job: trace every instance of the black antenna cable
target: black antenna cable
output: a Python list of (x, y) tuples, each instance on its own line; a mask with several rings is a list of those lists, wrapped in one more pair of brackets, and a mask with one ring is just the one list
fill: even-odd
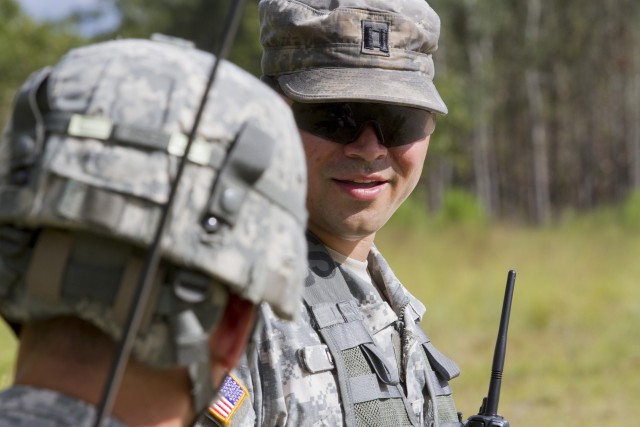
[(176, 176), (172, 184), (167, 202), (163, 207), (159, 221), (152, 244), (146, 254), (144, 268), (137, 286), (133, 301), (128, 313), (121, 339), (107, 379), (98, 410), (94, 427), (101, 427), (104, 420), (111, 412), (114, 401), (144, 312), (144, 304), (147, 300), (151, 291), (153, 283), (153, 277), (159, 265), (161, 242), (174, 201), (176, 192), (185, 168), (190, 150), (196, 135), (198, 128), (206, 103), (210, 89), (213, 84), (221, 60), (225, 58), (233, 43), (239, 24), (245, 0), (233, 0), (226, 18), (222, 41), (218, 47), (205, 89), (200, 102), (184, 153), (180, 160)]

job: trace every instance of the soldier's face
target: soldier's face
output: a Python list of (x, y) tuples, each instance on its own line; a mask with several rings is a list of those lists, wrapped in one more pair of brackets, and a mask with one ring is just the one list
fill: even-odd
[(382, 145), (372, 125), (368, 125), (353, 142), (346, 144), (336, 143), (301, 130), (300, 132), (306, 155), (308, 174), (308, 186), (307, 207), (309, 211), (309, 229), (326, 242), (326, 238), (354, 241), (366, 239), (372, 240), (376, 232), (382, 227), (415, 187), (419, 179), (427, 151), (430, 137), (426, 136), (412, 143), (391, 147)]

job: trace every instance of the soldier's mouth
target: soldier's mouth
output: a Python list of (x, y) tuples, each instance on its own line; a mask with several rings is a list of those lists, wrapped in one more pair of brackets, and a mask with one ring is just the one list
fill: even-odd
[(374, 180), (338, 180), (336, 179), (335, 181), (356, 187), (367, 188), (371, 188), (377, 185), (384, 183), (384, 181)]
[(333, 179), (334, 182), (342, 192), (353, 198), (361, 200), (371, 200), (377, 198), (387, 185), (387, 181), (363, 179)]

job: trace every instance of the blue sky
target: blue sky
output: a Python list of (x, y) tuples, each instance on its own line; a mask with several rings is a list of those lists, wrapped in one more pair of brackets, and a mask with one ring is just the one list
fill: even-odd
[(102, 5), (107, 7), (108, 13), (101, 19), (86, 25), (82, 25), (79, 32), (85, 35), (91, 35), (110, 30), (114, 28), (118, 23), (119, 18), (117, 12), (112, 8), (108, 8), (108, 2), (97, 0), (17, 0), (23, 10), (36, 21), (57, 20), (65, 17), (74, 11), (91, 9), (97, 6)]

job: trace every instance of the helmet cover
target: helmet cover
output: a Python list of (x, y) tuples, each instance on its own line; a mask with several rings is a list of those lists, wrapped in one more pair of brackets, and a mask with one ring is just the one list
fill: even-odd
[[(16, 97), (13, 113), (0, 142), (0, 314), (14, 323), (72, 314), (89, 321), (116, 340), (122, 335), (123, 313), (129, 307), (145, 253), (155, 233), (195, 119), (214, 59), (213, 55), (195, 49), (157, 41), (128, 39), (100, 43), (72, 50), (55, 66), (32, 74)], [(265, 301), (283, 318), (292, 318), (297, 310), (305, 274), (306, 174), (303, 150), (289, 108), (275, 93), (257, 79), (232, 64), (223, 60), (207, 99), (161, 242), (161, 264), (132, 353), (140, 360), (155, 366), (188, 365), (203, 358), (203, 341), (224, 307), (226, 291), (256, 303)]]

